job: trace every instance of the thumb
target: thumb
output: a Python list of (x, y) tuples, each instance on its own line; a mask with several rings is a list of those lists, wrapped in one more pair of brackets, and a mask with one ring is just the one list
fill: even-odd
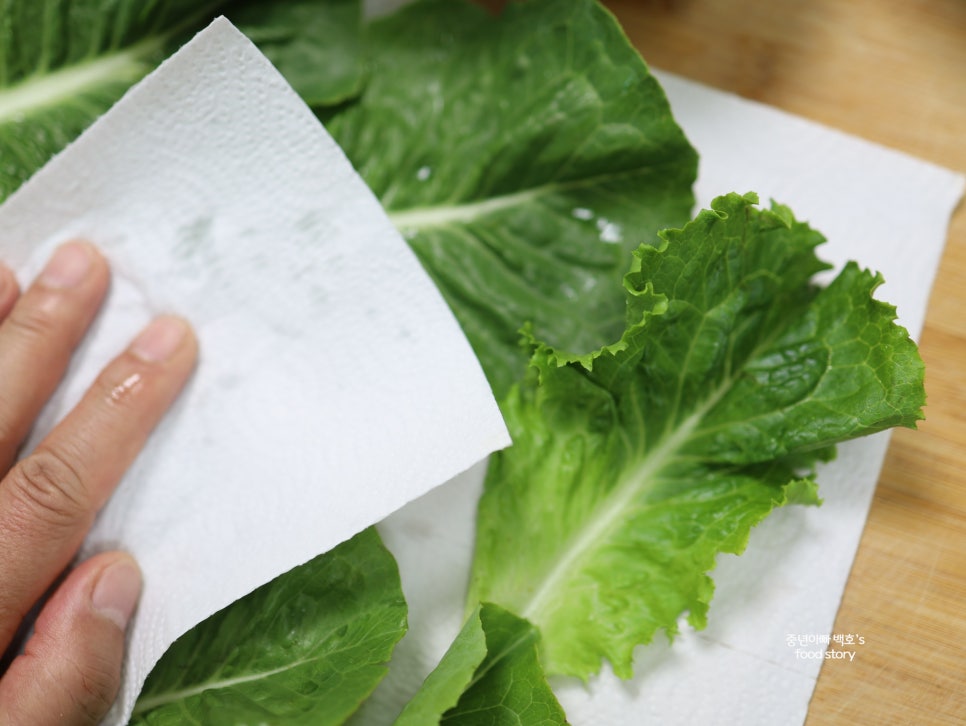
[(119, 686), (124, 644), (124, 633), (140, 593), (141, 577), (138, 567), (129, 555), (118, 551), (98, 555), (84, 562), (67, 577), (42, 610), (24, 653), (14, 660), (0, 682), (0, 723), (44, 726), (48, 724), (96, 724), (104, 717), (115, 699)]

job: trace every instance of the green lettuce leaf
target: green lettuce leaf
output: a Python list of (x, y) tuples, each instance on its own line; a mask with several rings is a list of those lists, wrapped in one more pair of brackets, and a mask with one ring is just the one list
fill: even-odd
[(620, 341), (587, 356), (570, 355), (536, 342), (531, 378), (511, 393), (503, 406), (515, 445), (492, 459), (478, 513), (478, 532), (470, 602), (494, 601), (536, 624), (543, 634), (542, 659), (549, 672), (588, 677), (608, 658), (619, 676), (630, 677), (633, 647), (650, 641), (659, 627), (674, 635), (678, 616), (687, 611), (691, 625), (703, 628), (714, 586), (708, 575), (719, 552), (740, 553), (752, 527), (776, 507), (791, 502), (817, 502), (813, 465), (830, 457), (834, 443), (898, 425), (914, 427), (924, 400), (922, 362), (906, 331), (894, 323), (895, 309), (871, 297), (881, 278), (849, 263), (827, 288), (812, 285), (811, 276), (826, 267), (813, 253), (823, 238), (780, 206), (758, 210), (755, 195), (722, 197), (683, 229), (664, 232), (661, 247), (642, 246), (624, 283), (629, 294), (628, 327)]
[(532, 625), (495, 605), (483, 603), (469, 618), (449, 650), (395, 722), (395, 726), (485, 726), (496, 724), (527, 726), (549, 726), (566, 723), (565, 715), (546, 681), (537, 655), (538, 631)]
[(108, 4), (100, 0), (81, 0), (67, 4), (13, 0), (0, 7), (0, 201), (7, 196), (110, 106), (131, 86), (168, 54), (168, 41), (179, 31), (209, 15), (222, 2), (178, 0), (146, 4), (137, 0), (120, 0)]
[(228, 18), (254, 42), (293, 87), (307, 104), (318, 108), (338, 104), (359, 94), (364, 84), (365, 72), (360, 0), (291, 0), (268, 2), (264, 0), (249, 0), (231, 8), (227, 13)]
[(221, 0), (162, 0), (146, 3), (136, 0), (81, 0), (59, 3), (13, 0), (0, 5), (0, 202), (114, 104), (123, 93), (223, 9), (231, 20), (236, 16), (302, 95), (315, 104), (340, 102), (360, 90), (364, 70), (360, 41), (359, 0), (288, 0), (234, 4)]
[(136, 705), (132, 724), (203, 724), (270, 723), (327, 725), (344, 723), (384, 676), (393, 647), (406, 631), (407, 611), (394, 558), (384, 547), (375, 530), (370, 528), (325, 554), (285, 574), (204, 621), (179, 639), (165, 654), (150, 675)]
[(593, 0), (539, 0), (510, 4), (498, 19), (468, 2), (428, 0), (372, 24), (368, 31), (371, 54), (369, 83), (359, 100), (325, 119), (328, 128), (381, 201), (451, 305), (499, 397), (524, 374), (528, 354), (519, 346), (519, 329), (529, 321), (543, 338), (572, 349), (592, 350), (623, 331), (623, 300), (618, 282), (630, 263), (631, 251), (643, 242), (656, 242), (656, 230), (685, 222), (690, 215), (697, 156), (673, 119), (665, 95), (611, 15)]

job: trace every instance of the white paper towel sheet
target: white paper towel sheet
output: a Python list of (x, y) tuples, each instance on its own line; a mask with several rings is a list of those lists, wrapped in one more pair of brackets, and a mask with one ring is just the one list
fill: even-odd
[(258, 50), (225, 20), (219, 20), (170, 58), (0, 208), (3, 257), (27, 283), (58, 244), (75, 236), (95, 241), (107, 255), (115, 272), (107, 304), (61, 389), (36, 428), (34, 442), (73, 405), (98, 371), (156, 313), (173, 310), (193, 321), (201, 343), (201, 362), (194, 378), (97, 521), (83, 551), (120, 547), (134, 553), (144, 572), (146, 587), (132, 628), (122, 690), (110, 721), (124, 723), (145, 676), (169, 644), (196, 623), (275, 576), (329, 549), (508, 443), (508, 436), (481, 369), (450, 311), (375, 199), (313, 115)]
[[(671, 646), (660, 634), (652, 645), (637, 650), (634, 679), (623, 683), (607, 669), (587, 685), (554, 679), (552, 683), (573, 726), (740, 724), (747, 726), (790, 726), (803, 723), (826, 648), (816, 638), (832, 635), (834, 619), (863, 528), (888, 441), (888, 432), (841, 446), (838, 460), (819, 471), (819, 489), (825, 501), (820, 508), (792, 507), (775, 513), (754, 531), (743, 556), (722, 556), (713, 575), (717, 586), (706, 630), (696, 633), (682, 620), (682, 633)], [(838, 266), (849, 259), (882, 272), (886, 281), (876, 295), (898, 306), (899, 321), (918, 337), (952, 211), (964, 190), (963, 176), (791, 115), (658, 72), (677, 119), (702, 157), (696, 191), (700, 207), (707, 207), (713, 197), (729, 191), (757, 191), (765, 204), (774, 197), (829, 238), (818, 254)], [(473, 544), (473, 522), (484, 469), (479, 467), (391, 516), (380, 529), (399, 562), (410, 611), (410, 632), (399, 645), (388, 677), (352, 725), (389, 724), (458, 633)], [(859, 643), (835, 647), (861, 657), (875, 642)], [(789, 645), (789, 636), (802, 636), (806, 643)]]

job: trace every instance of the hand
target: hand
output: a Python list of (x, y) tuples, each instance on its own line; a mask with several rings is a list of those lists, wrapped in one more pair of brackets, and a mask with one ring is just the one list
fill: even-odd
[[(30, 454), (15, 465), (17, 453), (41, 409), (56, 388), (75, 349), (96, 314), (108, 288), (109, 272), (105, 259), (89, 244), (74, 241), (59, 248), (37, 280), (21, 296), (13, 274), (0, 264), (0, 477), (0, 551), (0, 654), (10, 645), (23, 619), (72, 560), (94, 518), (144, 444), (146, 438), (183, 387), (196, 361), (197, 345), (189, 326), (179, 318), (161, 317), (153, 322), (104, 370), (82, 400)], [(92, 557), (70, 572), (43, 607), (24, 651), (0, 677), (0, 724), (67, 724), (98, 723), (115, 699), (119, 684), (125, 630), (140, 593), (141, 577), (133, 558), (121, 552), (105, 552)]]

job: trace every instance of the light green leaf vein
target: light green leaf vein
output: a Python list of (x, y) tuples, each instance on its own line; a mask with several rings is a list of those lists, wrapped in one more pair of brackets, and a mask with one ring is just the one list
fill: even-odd
[(22, 120), (25, 116), (43, 109), (67, 103), (74, 103), (91, 89), (115, 82), (130, 83), (140, 78), (152, 66), (144, 59), (157, 52), (164, 44), (164, 38), (153, 38), (124, 50), (99, 57), (51, 72), (28, 77), (0, 93), (0, 123)]

